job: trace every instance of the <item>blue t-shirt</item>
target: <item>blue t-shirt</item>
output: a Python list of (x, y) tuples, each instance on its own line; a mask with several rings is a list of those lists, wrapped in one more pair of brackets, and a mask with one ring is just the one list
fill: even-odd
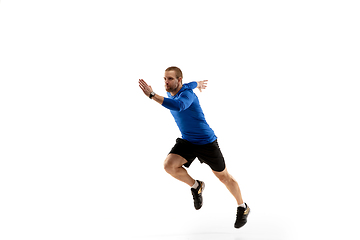
[(162, 105), (170, 110), (182, 134), (182, 138), (194, 144), (198, 145), (202, 145), (210, 143), (216, 140), (217, 138), (213, 130), (209, 126), (205, 119), (205, 117), (200, 105), (198, 98), (192, 89), (197, 87), (197, 82), (192, 82), (187, 84), (183, 84), (183, 86), (177, 94), (173, 96), (168, 92), (167, 94), (169, 98), (165, 98)]

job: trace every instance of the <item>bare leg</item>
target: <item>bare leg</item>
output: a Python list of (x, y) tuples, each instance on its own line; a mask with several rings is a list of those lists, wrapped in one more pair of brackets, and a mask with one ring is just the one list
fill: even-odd
[(181, 166), (187, 162), (188, 161), (179, 155), (170, 153), (165, 160), (164, 165), (164, 167), (165, 171), (175, 178), (189, 185), (190, 187), (194, 185), (195, 181), (187, 172), (185, 168)]
[(217, 176), (222, 183), (224, 183), (227, 188), (230, 192), (235, 198), (238, 204), (239, 205), (244, 203), (242, 197), (240, 189), (238, 184), (234, 178), (229, 174), (226, 168), (221, 172), (217, 172), (213, 171), (216, 176)]

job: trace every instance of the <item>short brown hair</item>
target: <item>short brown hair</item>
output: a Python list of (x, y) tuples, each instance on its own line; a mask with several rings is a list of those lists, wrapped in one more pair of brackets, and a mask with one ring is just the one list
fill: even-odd
[(172, 67), (168, 67), (165, 71), (175, 71), (175, 74), (177, 79), (181, 77), (182, 79), (183, 77), (183, 75), (181, 69), (177, 67), (173, 66)]

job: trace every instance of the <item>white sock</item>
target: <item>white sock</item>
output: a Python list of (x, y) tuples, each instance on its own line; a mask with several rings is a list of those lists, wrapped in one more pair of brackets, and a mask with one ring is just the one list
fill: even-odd
[(246, 208), (246, 207), (245, 203), (238, 205), (238, 207)]
[(199, 186), (198, 181), (195, 180), (195, 184), (191, 187), (195, 189)]

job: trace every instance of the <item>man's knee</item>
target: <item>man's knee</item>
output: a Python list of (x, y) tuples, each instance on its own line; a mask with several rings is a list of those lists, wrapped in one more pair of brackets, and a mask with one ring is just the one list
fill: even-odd
[(182, 166), (184, 163), (183, 159), (180, 158), (180, 155), (179, 157), (170, 155), (168, 155), (164, 162), (164, 168), (166, 172), (171, 174), (172, 173), (178, 168), (182, 167)]
[(222, 183), (226, 185), (227, 184), (231, 181), (231, 177), (230, 177), (226, 175), (221, 175), (223, 176), (218, 176), (218, 178)]
[(215, 174), (222, 183), (226, 185), (227, 184), (232, 181), (233, 181), (233, 179), (230, 174), (226, 171), (225, 171), (221, 173), (218, 173), (214, 172)]
[(173, 165), (168, 159), (168, 157), (164, 162), (164, 170), (168, 173), (174, 172), (173, 171), (174, 168)]

